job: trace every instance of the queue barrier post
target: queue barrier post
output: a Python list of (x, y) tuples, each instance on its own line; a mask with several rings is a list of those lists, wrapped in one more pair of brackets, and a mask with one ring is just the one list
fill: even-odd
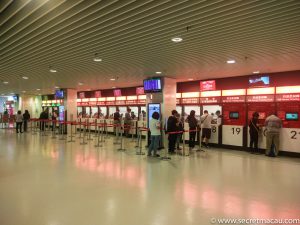
[(84, 145), (88, 143), (86, 141), (85, 143), (86, 131), (86, 125), (87, 125), (86, 121), (84, 125), (83, 123), (84, 131), (82, 141), (80, 144), (80, 145)]
[(94, 121), (95, 125), (94, 136), (95, 137), (99, 136), (97, 135), (99, 127), (98, 128), (97, 122), (98, 122), (96, 118)]
[(77, 138), (82, 138), (82, 123), (80, 118), (79, 123), (79, 137)]
[[(140, 140), (138, 141), (138, 145), (139, 151), (136, 152), (136, 155), (145, 155), (145, 152), (142, 152), (142, 143), (143, 145), (142, 140), (142, 135), (139, 135)], [(138, 133), (142, 133), (142, 129), (140, 128), (139, 130), (141, 131)]]
[(102, 147), (102, 144), (100, 144), (102, 141), (102, 133), (100, 133), (100, 130), (101, 124), (98, 125), (97, 140), (97, 145), (96, 143), (95, 147)]
[[(160, 160), (167, 161), (171, 160), (171, 157), (169, 157), (168, 152), (168, 147), (165, 146), (164, 149), (164, 156), (160, 158), (162, 159)], [(166, 132), (167, 136), (168, 135), (170, 134)]]
[(88, 122), (88, 136), (87, 140), (93, 140), (93, 138), (91, 136), (91, 127), (92, 123)]
[(59, 121), (60, 133), (59, 131), (60, 136), (59, 140), (65, 140), (64, 133), (64, 126), (63, 121)]
[(56, 120), (53, 120), (52, 125), (53, 123), (52, 132), (52, 137), (50, 138), (55, 139), (56, 139)]
[(139, 148), (140, 143), (140, 139), (142, 135), (141, 134), (141, 130), (139, 126), (137, 129), (138, 134), (137, 132), (136, 146), (134, 147)]
[[(122, 132), (122, 127), (120, 124), (120, 132), (121, 130), (120, 135), (120, 148), (116, 150), (121, 151), (125, 151), (125, 150), (123, 146), (123, 134), (124, 132)], [(125, 127), (123, 127), (123, 131), (124, 131)]]
[(105, 131), (106, 135), (105, 133), (105, 139), (110, 139), (110, 136), (108, 136), (108, 129), (107, 122), (108, 121), (104, 120)]
[(187, 132), (183, 131), (183, 146), (182, 150), (183, 152), (183, 156), (189, 156), (189, 151), (188, 149), (186, 153), (185, 142), (185, 133)]
[[(205, 150), (203, 150), (202, 145), (202, 134), (203, 130), (202, 132), (203, 129), (200, 128), (199, 133), (198, 148), (196, 151), (198, 152), (202, 151), (205, 152)], [(196, 128), (197, 133), (196, 131), (197, 135), (198, 133), (198, 128)]]
[(75, 140), (73, 140), (74, 135), (73, 134), (73, 125), (76, 125), (76, 123), (70, 122), (71, 127), (70, 131), (71, 129), (70, 140), (67, 142), (75, 142)]
[(119, 144), (120, 134), (120, 128), (121, 124), (114, 124), (114, 128), (116, 133), (115, 132), (116, 138), (113, 144)]

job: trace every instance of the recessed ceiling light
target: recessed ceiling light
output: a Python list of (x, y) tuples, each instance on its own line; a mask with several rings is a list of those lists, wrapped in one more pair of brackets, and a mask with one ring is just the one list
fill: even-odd
[(78, 85), (83, 85), (83, 83), (81, 82), (79, 82)]
[(26, 80), (29, 79), (29, 78), (25, 76), (21, 77)]
[(113, 81), (117, 80), (114, 78), (109, 79), (112, 81)]
[(261, 72), (259, 71), (253, 71), (253, 74), (259, 74)]
[(163, 72), (157, 71), (156, 74), (161, 74)]
[(228, 65), (229, 64), (233, 64), (237, 62), (234, 60), (227, 60)]
[(171, 39), (173, 42), (178, 43), (182, 41), (183, 39), (180, 37), (175, 37)]
[(114, 85), (112, 88), (116, 88)]
[(195, 80), (192, 78), (187, 79), (190, 81)]
[(6, 81), (3, 81), (3, 84), (8, 84), (10, 82)]
[(22, 93), (26, 93), (26, 91), (22, 91)]
[(91, 89), (87, 89), (87, 91), (91, 91)]
[(95, 53), (95, 57), (94, 57), (93, 61), (97, 62), (101, 62), (102, 60), (98, 55), (98, 53)]
[(56, 89), (59, 89), (59, 87), (57, 86), (53, 87)]
[(10, 93), (11, 95), (15, 95), (15, 93)]
[(58, 71), (55, 69), (51, 68), (49, 71), (53, 73), (56, 73)]
[(37, 89), (35, 90), (40, 91), (42, 89)]

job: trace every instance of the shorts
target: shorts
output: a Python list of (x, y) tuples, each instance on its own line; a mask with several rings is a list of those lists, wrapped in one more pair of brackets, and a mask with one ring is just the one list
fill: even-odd
[(211, 129), (209, 128), (203, 128), (202, 131), (202, 138), (205, 138), (210, 139), (211, 137)]

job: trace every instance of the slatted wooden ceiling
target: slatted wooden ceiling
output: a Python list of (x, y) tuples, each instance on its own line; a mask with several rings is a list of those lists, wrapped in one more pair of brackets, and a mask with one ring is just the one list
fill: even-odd
[[(156, 71), (162, 71), (166, 76), (173, 77), (181, 81), (189, 78), (200, 79), (223, 77), (250, 74), (256, 70), (266, 73), (271, 72), (300, 69), (300, 0), (249, 0), (245, 1), (235, 0), (128, 0), (119, 1), (114, 0), (0, 0), (0, 94), (12, 93), (52, 93), (55, 86), (84, 90), (140, 85), (145, 77), (154, 75)], [(179, 36), (183, 38), (182, 43), (172, 43), (171, 38)], [(102, 62), (93, 62), (95, 52), (102, 58)], [(226, 59), (235, 59), (237, 64), (226, 64)], [(59, 71), (56, 73), (49, 73), (49, 66)], [(113, 77), (119, 77), (118, 81), (109, 81)], [(29, 80), (24, 80), (21, 76), (28, 76)], [(35, 91), (38, 87), (42, 91)], [(79, 86), (79, 81), (84, 84)]]

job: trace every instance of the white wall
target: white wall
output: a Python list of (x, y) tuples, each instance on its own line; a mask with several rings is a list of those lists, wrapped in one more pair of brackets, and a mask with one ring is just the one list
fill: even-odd
[(42, 111), (42, 100), (41, 96), (27, 95), (21, 95), (19, 101), (19, 106), (18, 110), (21, 110), (23, 114), (25, 110), (28, 110), (31, 116), (31, 118), (39, 118), (40, 114)]

